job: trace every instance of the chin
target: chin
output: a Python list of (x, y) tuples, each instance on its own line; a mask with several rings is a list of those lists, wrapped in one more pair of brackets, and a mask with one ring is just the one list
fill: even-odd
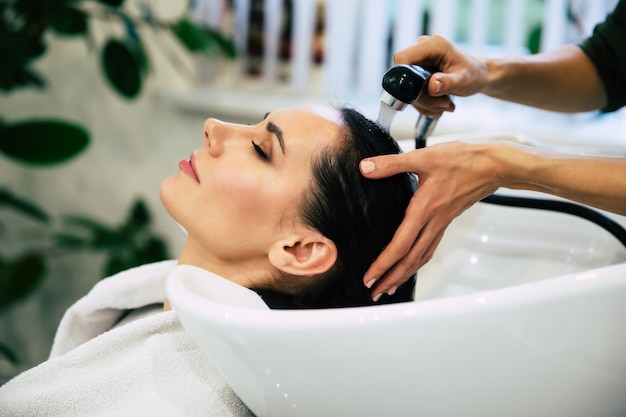
[(175, 184), (176, 177), (167, 177), (161, 184), (159, 192), (161, 201), (163, 205), (169, 214), (175, 221), (179, 222), (177, 214), (176, 206), (179, 205), (175, 203), (181, 199), (176, 197), (176, 189)]

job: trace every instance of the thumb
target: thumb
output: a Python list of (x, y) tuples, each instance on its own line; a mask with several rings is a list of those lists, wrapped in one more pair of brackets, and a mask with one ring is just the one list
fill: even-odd
[(458, 75), (454, 73), (447, 73), (439, 72), (432, 75), (429, 81), (428, 88), (428, 94), (434, 97), (442, 96), (455, 93), (455, 88), (458, 82)]
[(385, 155), (366, 158), (361, 161), (359, 167), (362, 175), (368, 178), (373, 179), (383, 178), (406, 172), (415, 172), (416, 164), (411, 156), (415, 151), (399, 154)]

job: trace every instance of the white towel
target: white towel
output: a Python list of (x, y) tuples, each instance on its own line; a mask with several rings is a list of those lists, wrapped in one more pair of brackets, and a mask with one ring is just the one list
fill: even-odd
[[(49, 360), (19, 375), (0, 388), (0, 415), (4, 417), (15, 416), (210, 416), (252, 416), (252, 414), (230, 389), (208, 359), (183, 328), (172, 311), (162, 312), (165, 279), (176, 261), (165, 261), (128, 270), (99, 282), (90, 293), (78, 301), (65, 313), (57, 331)], [(131, 321), (118, 322), (130, 310), (158, 304), (160, 309)]]

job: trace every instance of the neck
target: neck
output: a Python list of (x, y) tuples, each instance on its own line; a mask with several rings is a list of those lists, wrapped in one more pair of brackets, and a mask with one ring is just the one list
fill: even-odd
[(205, 269), (244, 287), (249, 288), (253, 287), (255, 283), (251, 278), (254, 273), (253, 271), (266, 271), (267, 265), (262, 264), (261, 260), (251, 261), (225, 260), (215, 256), (200, 247), (191, 240), (188, 240), (182, 250), (178, 259), (178, 264), (190, 265)]

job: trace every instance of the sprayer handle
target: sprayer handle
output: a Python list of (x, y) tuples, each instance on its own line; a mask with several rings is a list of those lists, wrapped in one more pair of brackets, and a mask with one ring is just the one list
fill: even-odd
[(438, 120), (438, 118), (422, 115), (420, 114), (416, 123), (415, 130), (415, 145), (416, 149), (424, 148), (426, 145), (427, 138), (431, 135), (434, 130)]
[(382, 89), (396, 99), (406, 104), (411, 104), (418, 99), (427, 85), (431, 72), (417, 65), (411, 65), (402, 64), (391, 67), (384, 75), (382, 81)]

